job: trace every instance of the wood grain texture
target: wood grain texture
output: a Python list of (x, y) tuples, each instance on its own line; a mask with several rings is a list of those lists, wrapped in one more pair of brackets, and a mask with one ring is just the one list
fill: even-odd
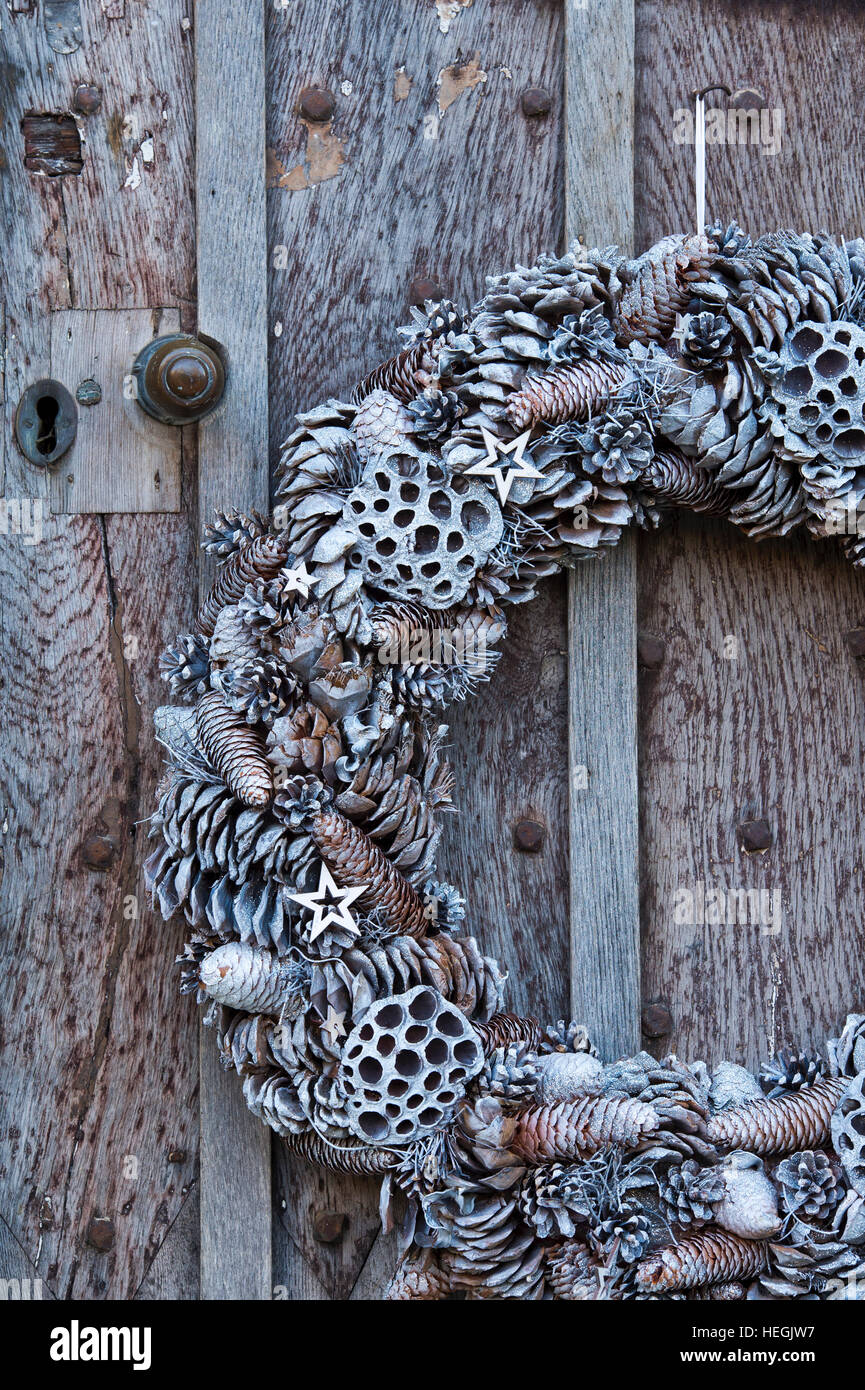
[[(191, 536), (186, 516), (51, 516), (48, 478), (25, 462), (11, 442), (10, 417), (25, 385), (49, 373), (51, 311), (187, 304), (192, 294), (191, 179), (190, 56), (183, 37), (181, 0), (132, 6), (125, 20), (107, 24), (97, 6), (87, 6), (84, 44), (68, 56), (48, 48), (38, 10), (3, 17), (7, 60), (2, 122), (6, 381), (3, 496), (39, 500), (44, 508), (43, 539), (30, 547), (21, 536), (4, 536), (0, 551), (2, 605), (3, 837), (3, 1115), (0, 1210), (48, 1291), (67, 1298), (129, 1297), (139, 1284), (181, 1206), (195, 1165), (197, 1121), (195, 1035), (191, 1014), (179, 1007), (170, 962), (180, 943), (180, 930), (157, 924), (146, 904), (139, 864), (162, 758), (151, 732), (151, 709), (164, 698), (154, 654), (192, 619)], [(86, 120), (82, 174), (54, 179), (25, 170), (20, 122), (26, 111), (66, 111), (74, 88), (97, 74), (103, 83), (103, 109)], [(156, 159), (137, 189), (124, 186), (136, 130), (153, 130)], [(113, 1221), (114, 1247), (100, 1252), (86, 1242), (93, 1215)], [(110, 843), (107, 868), (88, 868), (85, 845), (93, 834)], [(168, 1164), (169, 1149), (187, 1153), (183, 1164)]]
[[(638, 880), (637, 701), (636, 672), (636, 545), (627, 534), (612, 554), (578, 567), (568, 575), (568, 649), (571, 966), (571, 1013), (586, 1025), (602, 1056), (612, 1058), (634, 1051), (640, 1043), (640, 929)], [(588, 5), (566, 0), (566, 85), (568, 119), (565, 162), (567, 226), (570, 236), (579, 236), (589, 245), (617, 244), (627, 253), (632, 249), (634, 204), (634, 0), (595, 0)]]
[(51, 471), (52, 511), (64, 513), (121, 513), (174, 512), (180, 510), (182, 442), (180, 429), (153, 420), (137, 404), (126, 383), (136, 356), (154, 337), (180, 330), (179, 312), (174, 309), (140, 309), (81, 310), (56, 311), (51, 317), (51, 376), (65, 385), (74, 398), (81, 382), (96, 381), (102, 394), (96, 405), (79, 405), (77, 434), (72, 447)]
[(168, 1231), (134, 1297), (139, 1301), (194, 1301), (198, 1299), (200, 1284), (200, 1213), (197, 1186), (193, 1186)]
[[(797, 539), (756, 545), (722, 524), (691, 521), (640, 541), (639, 625), (666, 641), (664, 666), (641, 676), (640, 761), (643, 840), (644, 997), (669, 1002), (675, 1026), (656, 1046), (685, 1056), (730, 1057), (752, 1064), (789, 1041), (820, 1045), (849, 1009), (865, 1007), (865, 959), (862, 952), (863, 676), (846, 649), (843, 632), (864, 622), (863, 581), (832, 545)], [(736, 218), (753, 234), (786, 226), (858, 236), (865, 230), (861, 109), (865, 10), (851, 4), (686, 3), (638, 4), (637, 173), (638, 247), (688, 224), (693, 215), (693, 147), (673, 142), (675, 111), (688, 106), (690, 89), (711, 81), (760, 89), (768, 111), (782, 112), (781, 148), (773, 156), (758, 146), (730, 144), (707, 147), (708, 217)], [(675, 892), (701, 883), (708, 889), (765, 888), (781, 897), (781, 931), (775, 936), (757, 925), (694, 925), (675, 921)], [(775, 842), (765, 854), (745, 855), (735, 829), (743, 820), (764, 818), (771, 825)]]
[[(264, 175), (265, 85), (264, 5), (260, 3), (237, 7), (214, 0), (197, 0), (195, 7), (196, 136), (196, 238), (198, 265), (198, 324), (200, 334), (220, 344), (228, 366), (225, 396), (215, 411), (199, 424), (198, 515), (202, 527), (217, 508), (268, 509), (268, 407), (266, 235)], [(237, 1077), (222, 1071), (212, 1035), (202, 1028), (200, 1043), (201, 1119), (201, 1297), (211, 1299), (269, 1300), (272, 1286), (270, 1133), (247, 1109)], [(202, 562), (199, 573), (201, 599), (205, 597), (214, 573), (211, 563)]]
[[(562, 246), (564, 229), (561, 163), (564, 125), (561, 10), (550, 4), (478, 3), (461, 11), (442, 35), (435, 7), (424, 0), (371, 5), (320, 0), (314, 5), (268, 10), (268, 90), (271, 437), (274, 450), (291, 429), (292, 414), (331, 394), (341, 395), (397, 347), (396, 325), (409, 321), (410, 282), (418, 275), (434, 279), (456, 300), (471, 305), (483, 291), (485, 276)], [(449, 818), (439, 867), (469, 898), (468, 929), (510, 969), (509, 1001), (560, 1017), (568, 1008), (565, 627), (565, 585), (559, 582), (514, 616), (506, 654), (490, 688), (452, 713), (450, 755), (458, 774), (459, 815)], [(392, 1238), (366, 1243), (377, 1222), (377, 1183), (326, 1179), (327, 1200), (350, 1212), (352, 1233), (338, 1251), (315, 1248), (306, 1224), (321, 1195), (319, 1173), (286, 1160), (286, 1200), (293, 1212), (275, 1217), (292, 1229), (291, 1245), (276, 1240), (274, 1283), (288, 1285), (305, 1251), (305, 1278), (291, 1287), (327, 1297), (372, 1297), (386, 1285), (393, 1259)], [(299, 92), (310, 85), (331, 89), (338, 105), (327, 133), (328, 159), (313, 166), (310, 129), (298, 117)], [(513, 825), (523, 816), (544, 821), (547, 848), (537, 857), (518, 853), (512, 845)], [(520, 111), (519, 94), (527, 86), (545, 87), (553, 97), (550, 116), (530, 121)], [(298, 168), (331, 176), (294, 191), (278, 178)], [(475, 55), (485, 79), (464, 86), (461, 70)], [(462, 88), (442, 112), (440, 77), (449, 68), (445, 97)]]

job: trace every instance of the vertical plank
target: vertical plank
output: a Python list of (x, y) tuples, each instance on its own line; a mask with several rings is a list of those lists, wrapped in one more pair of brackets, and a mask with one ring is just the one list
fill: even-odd
[[(753, 1066), (789, 1041), (816, 1048), (865, 997), (862, 915), (865, 731), (865, 685), (844, 633), (865, 623), (862, 575), (847, 564), (837, 543), (798, 536), (756, 544), (729, 525), (692, 518), (640, 540), (639, 625), (665, 644), (663, 665), (641, 675), (640, 730), (645, 996), (668, 1004), (673, 1028), (656, 1045), (684, 1056), (729, 1057)], [(719, 143), (707, 149), (707, 216), (737, 220), (752, 236), (786, 227), (857, 237), (865, 232), (860, 56), (865, 39), (865, 8), (838, 0), (806, 4), (709, 0), (639, 0), (637, 124), (641, 150), (636, 189), (639, 245), (687, 225), (693, 205), (693, 146), (674, 141), (675, 113), (689, 105), (689, 90), (712, 81), (758, 89), (780, 145)], [(763, 890), (777, 895), (778, 921), (687, 921), (700, 913), (676, 912), (677, 892)], [(766, 818), (773, 842), (764, 853), (745, 854), (736, 829), (743, 821)], [(833, 75), (815, 86), (814, 73)]]
[[(568, 583), (571, 971), (571, 1010), (588, 1028), (602, 1055), (612, 1058), (637, 1049), (640, 1039), (640, 924), (639, 920), (636, 662), (636, 545), (627, 535), (610, 555), (571, 570)], [(633, 241), (634, 0), (566, 0), (566, 218), (569, 236), (581, 236), (589, 245), (614, 243), (629, 252)]]
[[(89, 5), (81, 48), (64, 55), (49, 48), (38, 8), (3, 16), (4, 59), (10, 76), (0, 131), (6, 342), (2, 497), (41, 508), (41, 535), (6, 534), (0, 547), (3, 760), (0, 765), (3, 878), (0, 997), (4, 1026), (0, 1064), (0, 1210), (48, 1296), (74, 1300), (131, 1297), (182, 1206), (196, 1162), (197, 1070), (193, 1014), (179, 1005), (172, 960), (182, 941), (180, 925), (165, 926), (149, 909), (140, 869), (163, 758), (152, 732), (152, 707), (165, 699), (155, 656), (192, 619), (194, 556), (188, 515), (54, 516), (46, 471), (29, 466), (14, 444), (10, 420), (24, 387), (50, 372), (50, 317), (55, 310), (132, 310), (193, 300), (191, 56), (182, 25), (186, 0), (140, 0), (121, 28)], [(48, 177), (25, 167), (21, 120), (27, 111), (66, 112), (77, 84), (95, 81), (103, 88), (102, 108), (82, 120), (84, 160), (80, 174)], [(145, 129), (153, 134), (155, 156), (136, 187), (126, 186), (127, 161)], [(88, 1240), (96, 1214), (112, 1223), (101, 1249)], [(192, 462), (184, 446), (183, 491), (190, 492)]]
[[(478, 302), (485, 277), (559, 247), (563, 233), (562, 139), (564, 131), (561, 6), (510, 1), (462, 7), (442, 34), (436, 9), (428, 0), (318, 1), (312, 5), (270, 6), (268, 24), (268, 102), (271, 373), (271, 421), (275, 443), (290, 433), (293, 413), (332, 395), (345, 398), (358, 378), (399, 348), (396, 326), (408, 322), (412, 280), (430, 278), (463, 307)], [(468, 897), (467, 929), (509, 970), (508, 1003), (555, 1018), (566, 1014), (568, 976), (565, 635), (565, 584), (552, 582), (534, 602), (511, 612), (508, 646), (491, 684), (450, 712), (450, 759), (457, 773), (457, 815), (448, 816), (437, 871)], [(377, 1221), (377, 1181), (328, 1177), (326, 1181), (292, 1155), (280, 1155), (276, 1173), (292, 1210), (276, 1210), (275, 1281), (296, 1297), (379, 1297), (392, 1256), (390, 1238), (368, 1243)], [(314, 135), (297, 111), (300, 91), (317, 86), (331, 90), (337, 107), (327, 129)], [(301, 1224), (324, 1205), (350, 1214), (340, 1248), (318, 1245)], [(528, 855), (514, 848), (513, 827), (523, 817), (542, 821), (547, 833), (542, 852)], [(520, 93), (535, 85), (551, 93), (550, 115), (529, 120), (521, 110)], [(459, 93), (442, 110), (440, 78), (451, 67)], [(479, 80), (459, 89), (460, 70), (476, 54)]]
[[(238, 6), (223, 0), (197, 0), (194, 13), (196, 92), (196, 191), (199, 333), (221, 345), (227, 360), (226, 393), (218, 409), (199, 425), (198, 515), (202, 526), (218, 507), (268, 508), (268, 414), (265, 185), (264, 0)], [(201, 1129), (201, 1298), (263, 1300), (272, 1296), (270, 1132), (247, 1111), (237, 1079), (221, 1071), (213, 1039), (203, 1029), (200, 1044)], [(202, 563), (200, 581), (202, 596), (212, 581), (211, 566)]]

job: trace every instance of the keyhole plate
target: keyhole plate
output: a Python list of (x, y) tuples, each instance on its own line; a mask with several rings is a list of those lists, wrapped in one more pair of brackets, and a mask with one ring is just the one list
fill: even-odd
[(35, 466), (46, 467), (58, 461), (70, 448), (76, 437), (78, 421), (78, 408), (69, 391), (58, 381), (47, 378), (35, 382), (24, 391), (18, 405), (15, 418), (15, 434), (18, 445), (25, 457)]

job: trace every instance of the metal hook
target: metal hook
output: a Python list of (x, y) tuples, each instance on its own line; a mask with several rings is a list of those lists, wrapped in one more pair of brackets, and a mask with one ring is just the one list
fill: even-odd
[(717, 84), (704, 87), (702, 90), (697, 89), (693, 89), (691, 93), (692, 99), (704, 99), (710, 93), (716, 91), (724, 92), (728, 97), (732, 95), (730, 90), (725, 84)]

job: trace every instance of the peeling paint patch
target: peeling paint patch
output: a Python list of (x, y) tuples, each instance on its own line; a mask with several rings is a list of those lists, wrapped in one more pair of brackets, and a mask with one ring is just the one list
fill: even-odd
[(338, 176), (345, 161), (344, 142), (331, 130), (331, 122), (319, 123), (302, 120), (301, 124), (307, 129), (307, 142), (304, 161), (288, 171), (273, 149), (268, 148), (266, 155), (266, 181), (268, 187), (279, 187), (292, 192), (308, 188)]
[(353, 86), (351, 82), (345, 79), (340, 85), (340, 91), (343, 96), (350, 96), (353, 91)]
[(133, 191), (137, 190), (142, 182), (142, 170), (144, 166), (152, 166), (155, 161), (155, 153), (154, 138), (150, 130), (145, 130), (142, 135), (141, 140), (126, 159), (127, 175), (122, 186)]
[(460, 13), (464, 9), (469, 8), (473, 0), (432, 0), (438, 16), (440, 33), (448, 34), (452, 22)]
[(457, 100), (462, 93), (473, 89), (487, 80), (487, 73), (480, 66), (480, 52), (475, 52), (471, 58), (465, 62), (457, 62), (441, 70), (436, 80), (438, 91), (438, 107), (442, 114)]
[(436, 112), (431, 112), (424, 117), (423, 124), (423, 136), (424, 140), (437, 140), (439, 131), (439, 117)]
[(413, 80), (406, 72), (404, 65), (397, 68), (394, 75), (393, 95), (393, 99), (395, 103), (403, 101), (408, 98), (412, 85)]

